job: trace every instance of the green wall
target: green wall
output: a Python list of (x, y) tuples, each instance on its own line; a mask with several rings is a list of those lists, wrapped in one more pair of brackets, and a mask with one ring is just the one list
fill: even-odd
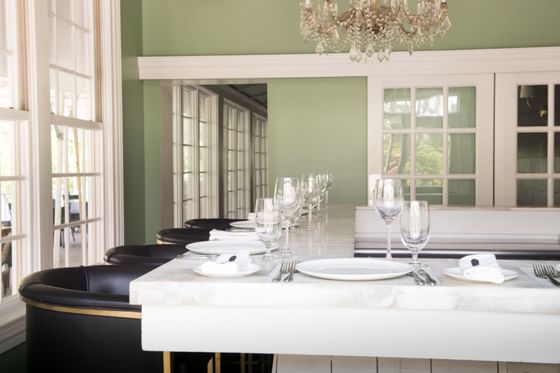
[(269, 118), (269, 154), (270, 180), (274, 181), (276, 176), (299, 176), (304, 172), (316, 170), (331, 170), (335, 178), (329, 198), (332, 203), (347, 203), (361, 205), (366, 203), (365, 186), (367, 182), (367, 160), (366, 147), (367, 143), (366, 124), (366, 78), (337, 78), (335, 79), (284, 79), (272, 80), (268, 82)]
[[(366, 176), (366, 98), (365, 81), (361, 79), (273, 80), (269, 84), (269, 94), (271, 138), (271, 179), (277, 175), (298, 175), (302, 171), (317, 169), (331, 169), (336, 173), (332, 196), (334, 201), (360, 204), (365, 203)], [(299, 0), (237, 0), (233, 1), (181, 0), (122, 0), (123, 66), (128, 70), (127, 57), (138, 55), (212, 55), (245, 54), (308, 53), (315, 47), (302, 41), (299, 34)], [(152, 242), (159, 225), (161, 191), (159, 184), (160, 137), (159, 128), (159, 92), (154, 82), (125, 81), (124, 90), (125, 214), (126, 243)], [(560, 46), (560, 23), (556, 19), (560, 13), (560, 0), (449, 0), (449, 10), (452, 26), (449, 32), (428, 49), (461, 49)], [(309, 153), (302, 146), (310, 137), (301, 135), (313, 132), (319, 133), (315, 141), (305, 145), (314, 149)]]

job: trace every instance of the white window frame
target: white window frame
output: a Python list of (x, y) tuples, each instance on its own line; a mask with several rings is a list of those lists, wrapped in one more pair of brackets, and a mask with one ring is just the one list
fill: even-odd
[[(246, 218), (252, 206), (250, 199), (251, 183), (251, 167), (250, 163), (251, 155), (251, 125), (250, 110), (228, 99), (224, 99), (223, 108), (223, 153), (224, 161), (223, 172), (224, 182), (223, 203), (224, 217), (229, 218)], [(229, 149), (230, 116), (229, 111), (235, 112), (235, 119), (233, 120), (235, 135), (233, 148)], [(228, 176), (229, 173), (233, 173), (235, 179), (231, 190), (229, 189)], [(234, 151), (232, 163), (228, 163), (228, 151)]]
[[(218, 214), (219, 203), (218, 192), (218, 124), (217, 116), (218, 106), (218, 95), (202, 87), (189, 85), (184, 86), (178, 85), (174, 87), (174, 99), (175, 115), (173, 121), (173, 145), (174, 223), (175, 227), (182, 227), (185, 221), (189, 219), (214, 216)], [(191, 215), (186, 215), (184, 207), (183, 174), (183, 135), (182, 131), (183, 111), (183, 96), (185, 91), (194, 92), (191, 104), (193, 112), (193, 125), (191, 137), (193, 141), (193, 156), (192, 160), (194, 167), (192, 171), (193, 194), (188, 197), (195, 202), (197, 212)], [(208, 151), (208, 158), (206, 163), (208, 190), (207, 203), (207, 211), (201, 213), (200, 204), (200, 199), (205, 197), (200, 195), (199, 184), (200, 165), (199, 158), (199, 115), (200, 95), (204, 95), (208, 101), (207, 135)]]
[[(492, 206), (493, 200), (493, 162), (489, 162), (493, 157), (493, 97), (494, 93), (493, 84), (494, 74), (480, 74), (450, 75), (436, 74), (425, 76), (391, 76), (368, 80), (368, 174), (386, 176), (382, 175), (383, 167), (383, 133), (401, 133), (410, 134), (413, 142), (412, 135), (416, 133), (412, 122), (410, 129), (394, 130), (384, 130), (383, 125), (384, 114), (383, 110), (384, 90), (389, 88), (443, 88), (445, 92), (449, 87), (476, 87), (476, 115), (475, 120), (476, 126), (472, 131), (476, 137), (476, 163), (475, 167), (476, 193), (476, 206)], [(445, 206), (447, 198), (445, 183), (455, 177), (448, 174), (445, 166), (441, 176), (437, 176), (443, 180), (442, 200)], [(435, 131), (444, 135), (455, 133), (454, 129), (448, 129), (444, 123), (443, 127)], [(410, 175), (414, 175), (415, 158), (411, 158), (410, 166), (411, 172), (402, 178), (410, 180)], [(443, 157), (447, 159), (447, 140), (443, 138)], [(444, 102), (444, 122), (447, 115), (447, 102)], [(459, 133), (470, 132), (471, 129), (458, 129)], [(411, 185), (411, 199), (416, 197)], [(433, 129), (417, 131), (433, 133)], [(373, 185), (369, 185), (368, 190), (372, 189)], [(415, 110), (412, 106), (411, 112)]]
[[(29, 214), (28, 247), (31, 248), (28, 262), (23, 264), (23, 275), (53, 266), (52, 246), (53, 242), (52, 199), (51, 187), (52, 183), (50, 137), (52, 118), (50, 111), (49, 84), (49, 36), (48, 0), (24, 0), (26, 11), (27, 59), (25, 64), (27, 69), (27, 85), (29, 111), (25, 113), (30, 124), (30, 132), (29, 137), (31, 150), (21, 161), (30, 170), (25, 184), (28, 194), (25, 208)], [(103, 235), (94, 254), (94, 261), (102, 262), (104, 249), (122, 244), (124, 240), (123, 164), (122, 153), (122, 107), (120, 25), (120, 0), (99, 0), (100, 17), (99, 48), (103, 51), (100, 63), (103, 67), (103, 76), (101, 80), (101, 116), (103, 120), (103, 128), (100, 135), (103, 139), (101, 154), (103, 203), (102, 210)], [(24, 341), (25, 322), (23, 316), (25, 307), (17, 295), (0, 304), (0, 353)]]
[(523, 174), (522, 179), (547, 178), (548, 207), (553, 207), (554, 179), (559, 177), (554, 172), (554, 159), (553, 148), (549, 145), (554, 143), (554, 133), (560, 133), (560, 127), (554, 125), (554, 95), (548, 95), (548, 121), (546, 126), (538, 126), (517, 127), (518, 104), (517, 89), (518, 85), (560, 85), (560, 72), (555, 70), (550, 72), (504, 73), (496, 74), (496, 162), (503, 166), (496, 169), (496, 206), (515, 206), (517, 202), (517, 133), (535, 132), (546, 133), (548, 138), (547, 172), (543, 174)]

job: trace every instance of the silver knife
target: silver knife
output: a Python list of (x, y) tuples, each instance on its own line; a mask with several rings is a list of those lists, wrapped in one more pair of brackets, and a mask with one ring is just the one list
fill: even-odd
[(419, 269), (418, 272), (419, 274), (424, 276), (428, 285), (433, 286), (437, 284), (437, 281), (426, 271), (422, 269)]

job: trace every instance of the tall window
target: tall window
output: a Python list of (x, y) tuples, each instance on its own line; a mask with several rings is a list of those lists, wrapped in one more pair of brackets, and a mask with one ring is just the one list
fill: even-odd
[(29, 245), (26, 237), (29, 233), (29, 228), (27, 211), (24, 206), (27, 202), (25, 192), (26, 184), (24, 159), (29, 145), (27, 134), (28, 130), (28, 118), (27, 113), (21, 109), (21, 72), (18, 68), (18, 60), (21, 54), (17, 46), (19, 31), (16, 21), (18, 17), (19, 9), (15, 0), (0, 0), (0, 180), (1, 250), (0, 303), (5, 299), (16, 294), (19, 281), (25, 273), (24, 263), (29, 261)]
[(100, 191), (101, 163), (95, 154), (102, 154), (100, 146), (101, 123), (97, 122), (95, 93), (97, 85), (95, 73), (95, 23), (96, 15), (92, 0), (74, 1), (51, 1), (49, 10), (50, 22), (50, 97), (52, 117), (51, 138), (52, 166), (53, 215), (54, 233), (53, 256), (56, 265), (65, 266), (93, 263), (97, 258), (92, 250), (100, 239), (101, 229), (100, 225), (102, 200)]
[(181, 170), (176, 175), (176, 190), (181, 191), (181, 215), (175, 219), (181, 222), (190, 219), (211, 217), (217, 213), (217, 149), (217, 96), (201, 88), (188, 86), (181, 89), (182, 101), (182, 109), (180, 119), (180, 125), (176, 126), (175, 136), (181, 141), (174, 141), (177, 145), (174, 153), (177, 164), (176, 169)]
[(487, 97), (492, 95), (491, 76), (449, 77), (426, 77), (404, 81), (398, 78), (384, 80), (376, 89), (376, 97), (383, 105), (374, 113), (374, 118), (380, 118), (377, 127), (381, 136), (373, 141), (378, 149), (374, 164), (374, 173), (402, 179), (405, 185), (406, 198), (428, 200), (432, 205), (447, 206), (492, 206), (492, 163), (487, 160), (492, 158), (492, 138), (492, 103)]
[(224, 155), (224, 176), (225, 180), (224, 191), (224, 217), (231, 218), (246, 218), (251, 208), (250, 193), (250, 122), (249, 111), (228, 100), (224, 100), (223, 111), (223, 133)]
[(253, 149), (253, 188), (254, 196), (253, 200), (267, 196), (268, 180), (268, 164), (267, 166), (268, 154), (267, 123), (266, 119), (259, 115), (252, 113), (252, 127)]

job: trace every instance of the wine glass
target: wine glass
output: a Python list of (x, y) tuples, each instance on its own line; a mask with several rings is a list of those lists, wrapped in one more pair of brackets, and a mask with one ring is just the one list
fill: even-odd
[(402, 182), (398, 179), (377, 179), (374, 195), (374, 202), (378, 215), (385, 221), (387, 229), (387, 249), (386, 258), (392, 258), (391, 251), (391, 224), (396, 217), (398, 217), (402, 210), (403, 200)]
[(286, 229), (286, 238), (284, 248), (282, 252), (283, 256), (290, 256), (291, 252), (289, 244), (289, 235), (291, 220), (300, 207), (302, 202), (301, 193), (301, 189), (299, 179), (294, 177), (280, 177), (276, 179), (274, 194), (274, 198), (279, 208), (281, 217)]
[(255, 231), (260, 240), (265, 244), (266, 250), (264, 256), (264, 261), (269, 262), (272, 257), (271, 251), (273, 243), (278, 240), (281, 234), (281, 222), (280, 211), (273, 198), (259, 198), (256, 200), (255, 211)]
[(301, 186), (302, 194), (304, 202), (307, 206), (308, 210), (308, 226), (311, 226), (312, 222), (313, 208), (314, 204), (316, 203), (319, 196), (319, 188), (315, 174), (304, 174), (302, 178)]
[(411, 251), (412, 257), (410, 264), (416, 266), (420, 266), (421, 264), (418, 260), (419, 251), (425, 247), (430, 237), (430, 215), (428, 201), (404, 201), (402, 212), (400, 219), (400, 235), (402, 243)]

